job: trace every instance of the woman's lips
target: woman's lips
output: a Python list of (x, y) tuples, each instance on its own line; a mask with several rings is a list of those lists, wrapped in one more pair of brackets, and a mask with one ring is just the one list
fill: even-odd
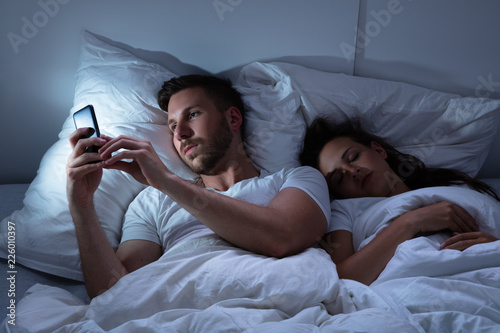
[(371, 180), (373, 173), (370, 173), (368, 174), (363, 178), (362, 183), (362, 189), (366, 188), (365, 187)]

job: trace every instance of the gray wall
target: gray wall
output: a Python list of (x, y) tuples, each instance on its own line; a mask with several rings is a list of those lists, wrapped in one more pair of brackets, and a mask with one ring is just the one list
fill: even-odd
[[(0, 111), (0, 140), (3, 144), (0, 166), (0, 184), (30, 182), (34, 177), (43, 153), (57, 140), (57, 134), (72, 105), (74, 85), (74, 73), (77, 69), (81, 30), (86, 29), (106, 37), (146, 60), (158, 62), (168, 68), (170, 63), (185, 64), (184, 70), (226, 74), (233, 78), (242, 65), (255, 61), (279, 60), (293, 62), (323, 70), (402, 81), (470, 96), (478, 95), (500, 98), (500, 46), (498, 40), (500, 3), (493, 0), (479, 2), (450, 0), (355, 1), (351, 0), (207, 0), (174, 1), (156, 0), (143, 1), (131, 0), (47, 0), (33, 1), (3, 0), (0, 4), (0, 30), (3, 37), (0, 42), (0, 89), (2, 105)], [(500, 177), (498, 162), (491, 156), (481, 175)]]

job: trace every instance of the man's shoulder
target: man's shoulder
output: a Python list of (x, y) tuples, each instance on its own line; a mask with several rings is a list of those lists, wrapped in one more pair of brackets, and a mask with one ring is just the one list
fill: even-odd
[(151, 186), (146, 186), (136, 197), (136, 199), (142, 200), (143, 199), (150, 199), (154, 197), (159, 197), (162, 193), (162, 192)]
[(299, 167), (285, 168), (280, 170), (263, 177), (272, 180), (276, 184), (281, 184), (280, 186), (287, 184), (289, 185), (294, 184), (321, 184), (326, 183), (324, 176), (316, 169), (308, 166), (297, 166)]
[(149, 205), (147, 206), (153, 205), (157, 206), (161, 204), (166, 204), (174, 200), (159, 190), (151, 186), (147, 186), (140, 192), (137, 195), (133, 200), (131, 205), (141, 205), (139, 206)]
[(287, 178), (290, 177), (323, 177), (319, 170), (309, 166), (296, 166), (298, 167), (289, 168), (285, 168), (278, 172)]

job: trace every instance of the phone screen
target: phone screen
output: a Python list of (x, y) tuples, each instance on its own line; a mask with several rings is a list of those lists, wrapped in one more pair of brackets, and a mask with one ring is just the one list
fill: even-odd
[[(99, 129), (93, 106), (92, 105), (88, 105), (73, 114), (74, 123), (76, 128), (90, 127), (94, 129), (94, 132), (87, 137), (99, 137), (100, 135)], [(86, 152), (97, 152), (100, 147), (91, 146), (93, 147), (87, 147)]]
[(92, 105), (88, 105), (74, 113), (73, 117), (76, 128), (89, 127), (94, 128), (94, 133), (89, 137), (99, 137), (100, 135), (98, 126), (97, 121), (94, 110)]

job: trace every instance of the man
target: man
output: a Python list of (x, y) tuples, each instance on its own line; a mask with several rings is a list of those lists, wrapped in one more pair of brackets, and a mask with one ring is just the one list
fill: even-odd
[[(90, 297), (94, 297), (108, 289), (124, 275), (158, 259), (173, 246), (191, 239), (215, 233), (222, 238), (238, 247), (264, 255), (279, 257), (295, 254), (316, 243), (324, 234), (331, 213), (326, 183), (320, 173), (309, 167), (298, 168), (271, 175), (256, 169), (244, 151), (241, 131), (244, 107), (240, 96), (228, 81), (209, 76), (191, 75), (173, 79), (165, 83), (159, 94), (159, 104), (168, 114), (168, 125), (173, 134), (173, 143), (180, 157), (191, 169), (199, 174), (203, 186), (186, 181), (173, 174), (161, 161), (149, 141), (123, 136), (117, 137), (85, 138), (89, 129), (78, 129), (69, 138), (74, 148), (67, 163), (68, 184), (67, 188), (70, 210), (75, 225), (85, 283)], [(115, 253), (107, 240), (98, 220), (93, 202), (93, 194), (100, 183), (103, 168), (121, 170), (130, 174), (138, 181), (149, 186), (131, 205), (124, 221), (122, 242)], [(92, 145), (101, 146), (99, 153), (84, 153), (85, 148)]]

